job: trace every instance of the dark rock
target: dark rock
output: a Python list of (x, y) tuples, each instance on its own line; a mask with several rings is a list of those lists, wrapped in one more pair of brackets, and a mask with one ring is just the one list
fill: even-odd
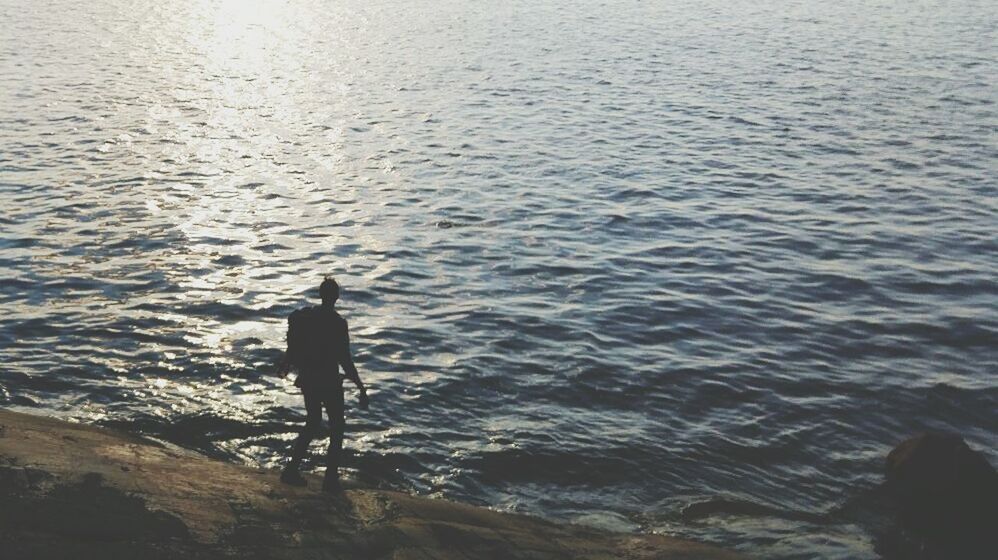
[(967, 558), (983, 557), (984, 553), (994, 553), (998, 531), (998, 473), (981, 453), (972, 449), (957, 435), (932, 433), (914, 437), (898, 445), (887, 457), (887, 493), (895, 502), (899, 516), (906, 529), (925, 542), (926, 547), (944, 554), (952, 554)]
[(137, 437), (84, 425), (0, 410), (0, 421), (6, 428), (0, 443), (0, 560), (174, 560), (210, 560), (247, 559), (286, 560), (419, 558), (425, 560), (462, 560), (482, 558), (536, 560), (576, 558), (592, 560), (737, 560), (740, 554), (661, 535), (613, 533), (583, 526), (566, 525), (450, 502), (349, 485), (335, 497), (319, 491), (320, 476), (308, 473), (309, 487), (293, 487), (279, 483), (279, 473), (220, 462), (190, 452), (149, 443)]

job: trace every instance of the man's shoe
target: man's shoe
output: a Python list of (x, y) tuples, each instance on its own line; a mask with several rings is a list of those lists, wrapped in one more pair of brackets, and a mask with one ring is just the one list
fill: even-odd
[(282, 483), (294, 486), (304, 487), (307, 486), (307, 482), (297, 469), (284, 469), (281, 474), (280, 479)]
[(322, 488), (322, 492), (330, 494), (338, 494), (342, 493), (342, 487), (339, 480), (338, 476), (330, 476), (328, 475), (324, 477)]

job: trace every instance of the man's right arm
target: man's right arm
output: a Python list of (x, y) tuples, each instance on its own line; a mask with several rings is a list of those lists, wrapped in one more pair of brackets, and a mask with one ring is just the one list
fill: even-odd
[(359, 398), (360, 404), (362, 409), (366, 409), (368, 405), (368, 398), (364, 384), (361, 380), (357, 369), (352, 359), (350, 347), (348, 325), (344, 319), (342, 338), (339, 342), (338, 354), (337, 358), (344, 371), (346, 377), (352, 381), (357, 387), (360, 393)]

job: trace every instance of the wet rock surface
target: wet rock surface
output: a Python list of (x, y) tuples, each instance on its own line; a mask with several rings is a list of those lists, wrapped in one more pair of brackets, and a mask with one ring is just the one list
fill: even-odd
[[(0, 410), (0, 546), (5, 560), (38, 559), (123, 558), (148, 560), (165, 558), (386, 559), (685, 559), (737, 559), (739, 554), (666, 536), (621, 534), (503, 513), (442, 500), (418, 498), (394, 492), (350, 487), (335, 496), (279, 484), (277, 472), (232, 465), (125, 434), (41, 417)], [(310, 487), (319, 488), (318, 477), (309, 479)]]
[(953, 434), (930, 433), (917, 436), (900, 443), (887, 457), (885, 491), (896, 507), (897, 516), (911, 536), (922, 543), (925, 558), (992, 558), (998, 548), (998, 473), (983, 454), (970, 448), (962, 438)]

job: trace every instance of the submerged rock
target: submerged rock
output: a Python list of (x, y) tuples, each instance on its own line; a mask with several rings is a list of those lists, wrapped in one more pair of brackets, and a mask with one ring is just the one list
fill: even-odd
[[(274, 559), (479, 559), (631, 559), (736, 560), (738, 554), (713, 547), (663, 536), (615, 533), (581, 526), (557, 524), (526, 516), (506, 514), (461, 504), (372, 489), (352, 488), (332, 497), (306, 488), (282, 486), (275, 471), (249, 468), (204, 458), (198, 454), (99, 428), (0, 410), (0, 555), (4, 560), (89, 559), (261, 558)], [(309, 481), (312, 488), (321, 486), (318, 477)]]
[(998, 474), (982, 453), (972, 450), (960, 436), (950, 434), (924, 434), (905, 441), (889, 453), (886, 464), (886, 491), (896, 504), (899, 517), (906, 528), (923, 541), (932, 552), (928, 556), (963, 558), (992, 557), (998, 544)]

